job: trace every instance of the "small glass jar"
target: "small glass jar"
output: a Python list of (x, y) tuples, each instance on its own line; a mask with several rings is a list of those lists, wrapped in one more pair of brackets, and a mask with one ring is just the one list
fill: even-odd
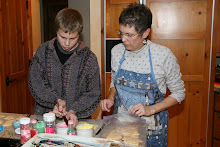
[(25, 144), (31, 137), (31, 133), (30, 122), (30, 118), (26, 117), (22, 118), (20, 120), (20, 132), (21, 136), (20, 134), (21, 140), (21, 144)]
[(68, 122), (68, 126), (67, 135), (77, 135), (75, 133), (74, 124), (73, 120), (69, 120)]
[(43, 119), (45, 124), (45, 132), (47, 133), (51, 133), (51, 134), (55, 133), (55, 114), (53, 113), (46, 113), (43, 115)]
[(37, 121), (37, 125), (38, 133), (45, 133), (45, 126), (44, 121)]
[(35, 136), (38, 132), (37, 124), (37, 120), (36, 119), (32, 119), (31, 122), (31, 137)]

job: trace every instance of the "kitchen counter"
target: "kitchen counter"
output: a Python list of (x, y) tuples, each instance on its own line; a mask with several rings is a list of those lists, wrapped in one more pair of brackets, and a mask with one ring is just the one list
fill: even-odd
[[(95, 127), (94, 132), (94, 137), (98, 139), (99, 138), (114, 140), (116, 140), (123, 143), (126, 135), (127, 136), (132, 137), (132, 135), (137, 134), (137, 133), (140, 134), (140, 139), (139, 137), (138, 141), (142, 140), (141, 142), (141, 146), (145, 146), (145, 144), (146, 142), (142, 142), (147, 139), (143, 136), (146, 136), (146, 131), (145, 133), (146, 128), (146, 124), (144, 124), (140, 123), (135, 125), (124, 127), (126, 126), (120, 127), (119, 127), (113, 123), (108, 124), (102, 125), (104, 124), (103, 120), (87, 119), (79, 119), (79, 123), (85, 123), (93, 124)], [(8, 141), (9, 143), (10, 140), (20, 142), (20, 137), (19, 135), (15, 133), (15, 130), (12, 124), (13, 122), (14, 121), (19, 120), (19, 119), (27, 116), (27, 114), (23, 114), (5, 113), (0, 113), (0, 125), (4, 126), (4, 130), (0, 131), (0, 144), (2, 138), (4, 142), (6, 142), (8, 142), (4, 140), (4, 138), (9, 140)], [(43, 120), (43, 116), (33, 115), (31, 115), (30, 118), (32, 119), (34, 118), (38, 120)], [(56, 121), (56, 123), (63, 121), (62, 119), (57, 118)], [(118, 134), (121, 133), (121, 137), (118, 135), (114, 135), (114, 133)], [(115, 136), (119, 136), (121, 138), (119, 139), (115, 138)], [(101, 130), (99, 134), (97, 135), (95, 135), (100, 130)], [(128, 133), (131, 133), (129, 136)], [(117, 143), (116, 146), (118, 146)], [(104, 125), (104, 129), (103, 127)], [(113, 129), (113, 133), (112, 131)]]
[[(0, 138), (5, 138), (20, 139), (20, 137), (19, 135), (15, 133), (15, 130), (12, 124), (13, 122), (19, 120), (19, 119), (27, 116), (27, 114), (23, 114), (7, 113), (0, 113), (0, 125), (4, 126), (4, 130), (0, 131)], [(79, 119), (79, 122), (86, 122), (95, 126), (94, 131), (94, 136), (97, 133), (102, 126), (103, 124), (103, 120), (87, 119)], [(43, 116), (37, 115), (31, 115), (30, 118), (32, 119), (34, 118), (38, 120), (43, 120)], [(56, 123), (62, 122), (62, 119), (58, 118), (56, 118)]]
[(12, 124), (14, 120), (15, 121), (16, 121), (23, 117), (27, 116), (27, 114), (23, 114), (7, 113), (0, 113), (0, 125), (4, 127), (4, 130), (0, 131), (0, 138), (5, 138), (20, 139), (20, 136), (19, 135), (15, 133), (15, 130)]

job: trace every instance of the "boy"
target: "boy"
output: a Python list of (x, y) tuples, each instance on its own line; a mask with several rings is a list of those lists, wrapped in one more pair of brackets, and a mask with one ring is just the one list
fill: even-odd
[[(57, 117), (61, 117), (62, 113), (69, 119), (74, 120), (76, 126), (79, 118), (85, 118), (90, 117), (97, 107), (101, 99), (101, 92), (99, 68), (96, 56), (82, 41), (79, 41), (79, 36), (83, 28), (83, 20), (81, 14), (77, 10), (70, 8), (64, 8), (56, 14), (55, 23), (55, 29), (58, 36), (51, 40), (46, 42), (39, 47), (31, 62), (29, 72), (29, 88), (36, 101), (34, 108), (34, 114), (42, 115), (45, 113), (53, 110)], [(59, 108), (55, 105), (58, 101)]]

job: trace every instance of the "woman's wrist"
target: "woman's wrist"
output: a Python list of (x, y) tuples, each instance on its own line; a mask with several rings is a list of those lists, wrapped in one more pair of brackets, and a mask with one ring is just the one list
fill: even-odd
[(109, 100), (113, 100), (114, 102), (115, 98), (110, 96), (108, 98)]

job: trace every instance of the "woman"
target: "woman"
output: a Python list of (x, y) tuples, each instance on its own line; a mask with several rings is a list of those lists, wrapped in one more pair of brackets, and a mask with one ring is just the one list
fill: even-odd
[[(171, 51), (171, 50), (163, 46), (153, 43), (146, 39), (149, 35), (152, 22), (152, 14), (149, 8), (148, 8), (143, 4), (130, 4), (125, 10), (124, 8), (119, 18), (119, 29), (118, 33), (121, 37), (123, 43), (114, 46), (111, 52), (112, 55), (111, 60), (111, 69), (112, 67), (110, 91), (108, 99), (102, 100), (100, 105), (103, 111), (109, 111), (114, 104), (114, 113), (128, 112), (132, 114), (143, 118), (149, 126), (148, 129), (147, 146), (163, 147), (167, 146), (168, 126), (168, 113), (167, 108), (181, 102), (185, 97), (185, 92), (184, 83), (181, 79), (180, 67), (179, 66), (176, 58)], [(168, 97), (164, 98), (168, 86), (171, 93)]]

